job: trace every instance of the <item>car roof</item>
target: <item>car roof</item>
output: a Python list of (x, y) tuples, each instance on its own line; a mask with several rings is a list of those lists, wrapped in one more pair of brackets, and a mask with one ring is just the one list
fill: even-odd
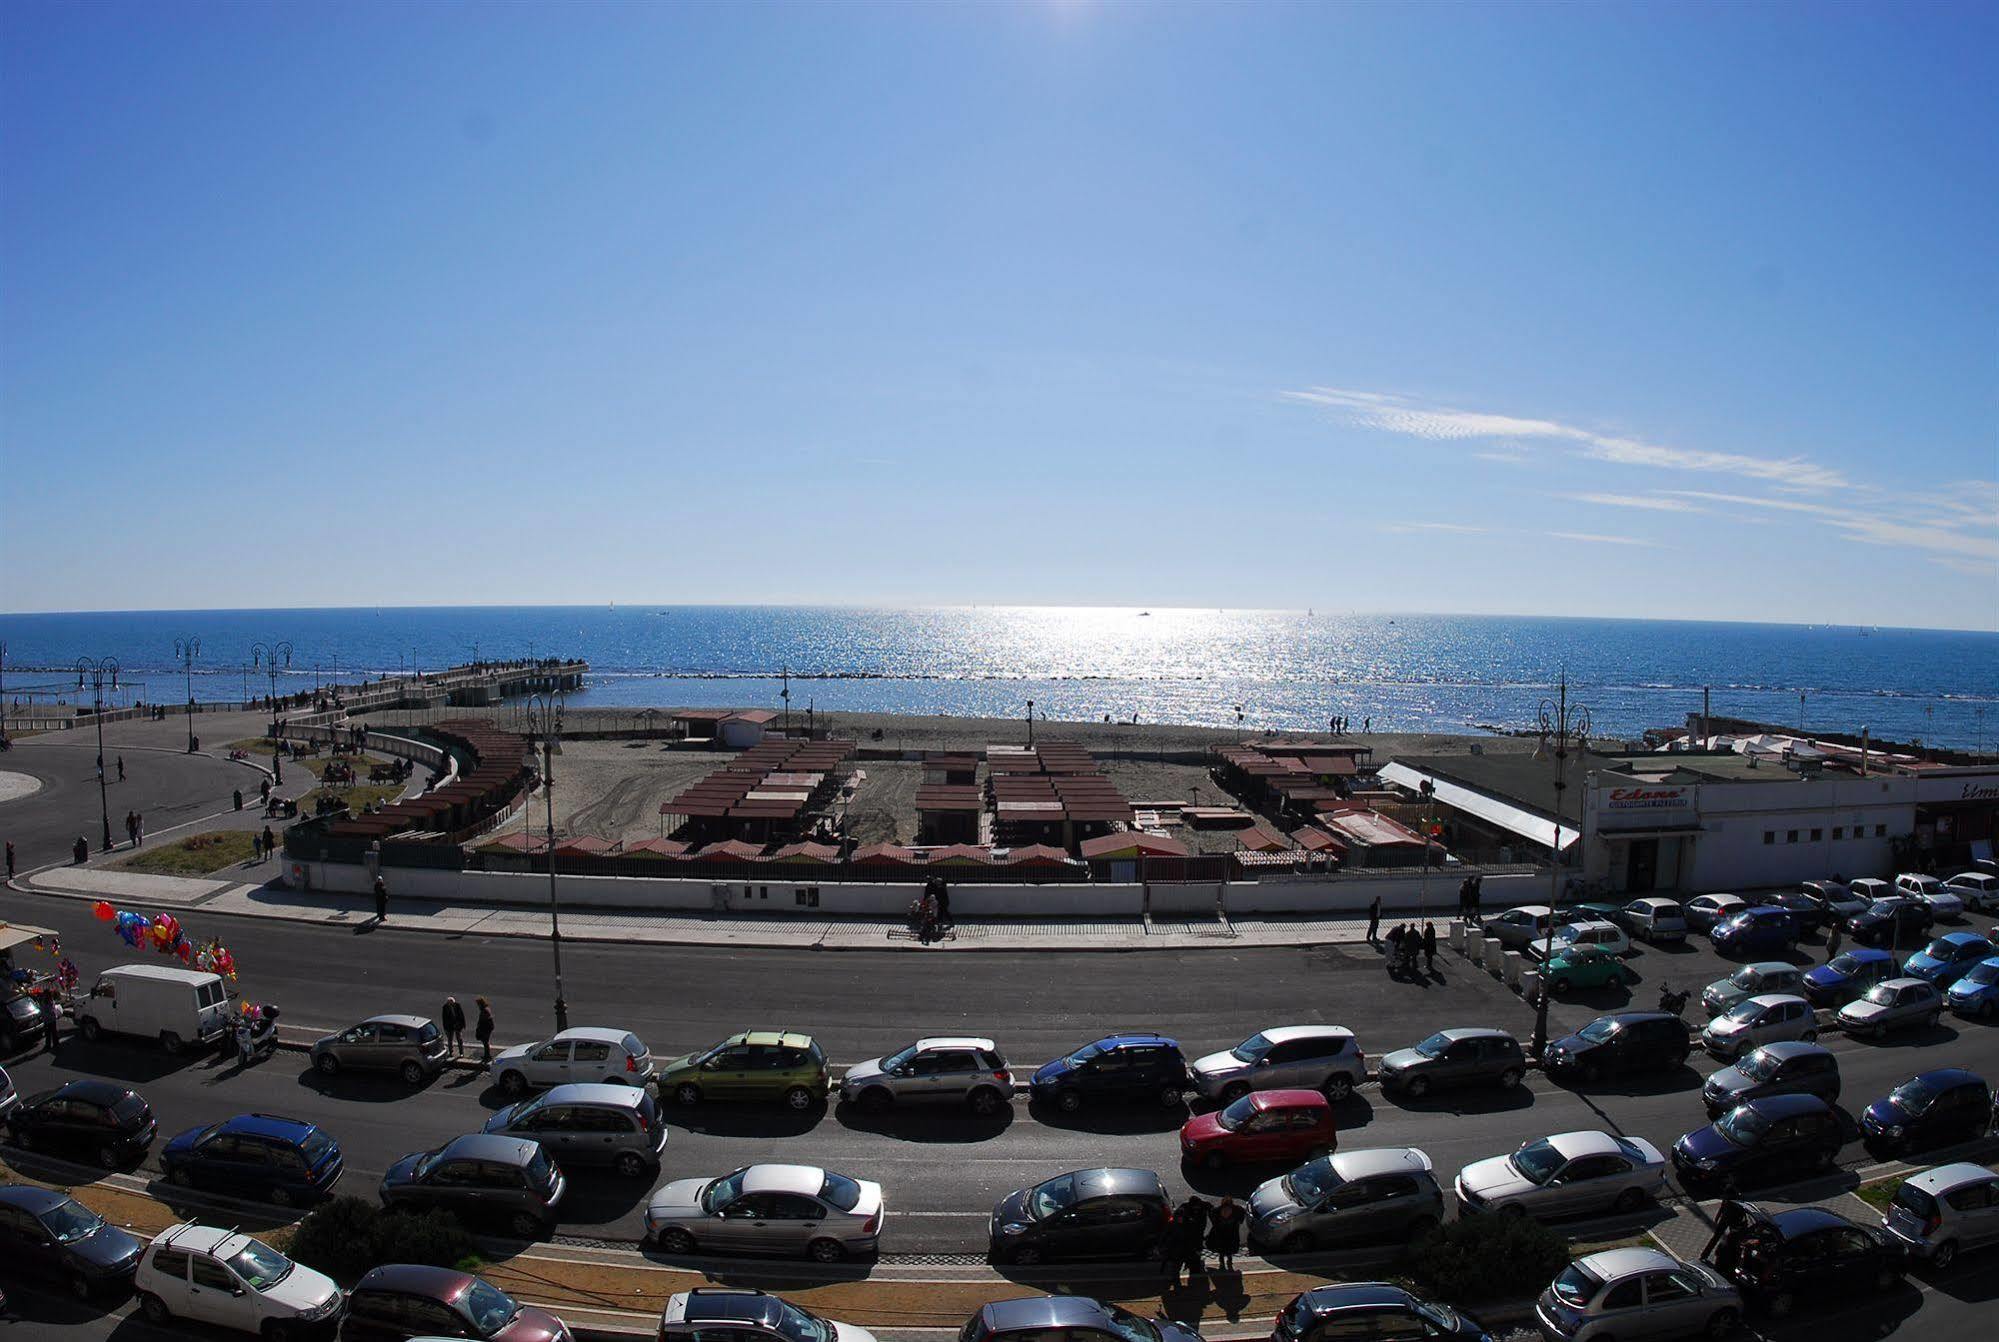
[(1900, 1084), (1905, 1085), (1918, 1082), (1937, 1087), (1953, 1087), (1970, 1084), (1985, 1085), (1984, 1079), (1978, 1074), (1962, 1067), (1945, 1067), (1919, 1073)]
[(1846, 952), (1860, 963), (1876, 963), (1894, 960), (1893, 954), (1883, 949), (1873, 948), (1856, 948)]
[(825, 1183), (826, 1173), (821, 1167), (791, 1164), (759, 1164), (747, 1167), (741, 1186), (743, 1193), (778, 1192), (816, 1196)]
[(550, 1042), (569, 1040), (586, 1040), (594, 1042), (604, 1042), (621, 1045), (627, 1037), (635, 1037), (630, 1030), (601, 1027), (573, 1027), (553, 1035)]
[(1308, 1038), (1328, 1038), (1351, 1039), (1354, 1033), (1349, 1027), (1334, 1025), (1293, 1025), (1265, 1029), (1259, 1033), (1273, 1044)]
[(750, 1030), (740, 1033), (726, 1042), (730, 1044), (801, 1049), (808, 1048), (814, 1043), (810, 1035), (789, 1031)]
[(465, 1134), (454, 1139), (438, 1151), (440, 1156), (456, 1159), (469, 1159), (522, 1164), (528, 1163), (539, 1150), (539, 1144), (531, 1139), (493, 1134)]
[(1673, 1270), (1683, 1266), (1680, 1262), (1662, 1250), (1638, 1247), (1629, 1247), (1609, 1250), (1589, 1255), (1577, 1263), (1606, 1282), (1639, 1273)]
[(1672, 1013), (1660, 1011), (1627, 1011), (1607, 1013), (1599, 1019), (1608, 1020), (1621, 1026), (1640, 1022), (1663, 1019), (1681, 1020), (1681, 1018)]
[(1785, 1210), (1763, 1218), (1784, 1239), (1792, 1239), (1820, 1230), (1852, 1227), (1853, 1223), (1843, 1217), (1824, 1208), (1807, 1206)]
[(1978, 942), (1985, 942), (1989, 944), (1990, 938), (1983, 934), (1969, 930), (1959, 930), (1946, 933), (1937, 939), (1957, 945), (1963, 945)]
[(1332, 1169), (1344, 1180), (1350, 1181), (1390, 1174), (1406, 1174), (1432, 1171), (1433, 1166), (1428, 1154), (1418, 1148), (1377, 1148), (1338, 1152), (1329, 1158)]
[(1494, 1027), (1454, 1027), (1435, 1032), (1447, 1040), (1454, 1042), (1462, 1040), (1484, 1038), (1501, 1038), (1511, 1041), (1514, 1037), (1508, 1032)]
[(1829, 1106), (1819, 1096), (1804, 1094), (1791, 1094), (1756, 1099), (1746, 1102), (1748, 1106), (1766, 1118), (1785, 1118), (1811, 1113), (1830, 1112)]
[(1095, 1197), (1119, 1195), (1155, 1195), (1163, 1198), (1167, 1195), (1162, 1182), (1156, 1171), (1131, 1168), (1095, 1168), (1074, 1171), (1067, 1175), (1075, 1180), (1079, 1197)]
[(1550, 906), (1535, 904), (1524, 904), (1508, 909), (1505, 913), (1525, 913), (1537, 917), (1553, 912)]
[(359, 1024), (392, 1024), (409, 1028), (419, 1029), (432, 1023), (428, 1018), (406, 1014), (382, 1014), (369, 1017)]
[(1699, 900), (1705, 901), (1711, 904), (1727, 901), (1732, 901), (1738, 903), (1746, 903), (1741, 896), (1730, 893), (1720, 892), (1715, 892), (1695, 897)]
[(1613, 931), (1620, 931), (1615, 924), (1603, 919), (1588, 919), (1569, 924), (1565, 931), (1569, 932), (1607, 928)]
[(317, 1127), (308, 1121), (280, 1116), (253, 1113), (235, 1115), (218, 1125), (218, 1131), (234, 1134), (260, 1136), (294, 1142), (300, 1142)]
[(128, 1088), (111, 1082), (93, 1078), (81, 1078), (67, 1081), (50, 1093), (52, 1097), (82, 1100), (103, 1107), (113, 1106), (129, 1095), (138, 1094)]
[(992, 1302), (983, 1311), (989, 1324), (997, 1331), (1015, 1331), (1073, 1327), (1102, 1327), (1106, 1321), (1106, 1312), (1102, 1304), (1091, 1298), (1072, 1295), (1055, 1295), (1019, 1298)]
[(1158, 1033), (1138, 1031), (1140, 1032), (1124, 1032), (1106, 1036), (1093, 1042), (1099, 1048), (1107, 1049), (1124, 1046), (1159, 1045), (1178, 1047), (1176, 1040)]
[(1900, 988), (1910, 986), (1931, 987), (1927, 980), (1905, 975), (1900, 975), (1884, 980), (1878, 987)]
[(153, 1241), (156, 1246), (207, 1254), (225, 1258), (248, 1242), (251, 1237), (235, 1229), (227, 1229), (194, 1223), (182, 1223), (163, 1230)]
[(1826, 1048), (1816, 1043), (1810, 1043), (1799, 1040), (1773, 1042), (1763, 1045), (1755, 1051), (1780, 1059), (1789, 1059), (1802, 1056), (1829, 1053)]
[(731, 1322), (751, 1322), (768, 1327), (774, 1326), (782, 1315), (782, 1306), (776, 1298), (760, 1290), (724, 1287), (720, 1288), (697, 1288), (684, 1293), (682, 1321), (688, 1323)]
[(1738, 970), (1752, 970), (1761, 975), (1781, 973), (1798, 973), (1802, 972), (1800, 967), (1786, 962), (1774, 961), (1752, 962), (1738, 966)]
[(1387, 1307), (1409, 1307), (1412, 1297), (1403, 1288), (1384, 1282), (1358, 1282), (1326, 1285), (1307, 1290), (1299, 1299), (1317, 1316), (1349, 1310), (1369, 1310)]
[(1895, 880), (1900, 881), (1906, 880), (1918, 885), (1940, 884), (1940, 879), (1927, 873), (1903, 872), (1897, 874)]
[(1250, 1100), (1253, 1108), (1259, 1111), (1284, 1108), (1313, 1108), (1330, 1109), (1330, 1104), (1325, 1095), (1319, 1091), (1300, 1089), (1266, 1089), (1252, 1092), (1243, 1098)]
[(997, 1051), (994, 1041), (988, 1038), (963, 1036), (924, 1037), (915, 1042), (919, 1050), (950, 1048), (966, 1048), (987, 1051)]
[(1937, 1167), (1909, 1177), (1905, 1182), (1923, 1192), (1938, 1196), (1966, 1185), (1990, 1180), (1995, 1177), (1994, 1172), (1983, 1166), (1970, 1162), (1957, 1162)]
[(1804, 998), (1792, 993), (1764, 993), (1755, 995), (1745, 1000), (1765, 1007), (1796, 1002), (1805, 1002)]
[(633, 1109), (638, 1107), (646, 1097), (646, 1092), (636, 1087), (607, 1083), (566, 1083), (551, 1088), (542, 1096), (542, 1104), (593, 1104), (608, 1107)]
[(1621, 1154), (1622, 1150), (1617, 1141), (1610, 1133), (1596, 1130), (1580, 1130), (1551, 1135), (1546, 1140), (1553, 1149), (1567, 1161), (1590, 1155)]
[(178, 966), (157, 965), (140, 963), (120, 965), (106, 969), (103, 974), (192, 984), (213, 979), (219, 981), (219, 976), (211, 972), (185, 968)]
[(354, 1290), (379, 1290), (422, 1295), (451, 1302), (465, 1292), (476, 1279), (473, 1275), (453, 1269), (413, 1264), (390, 1264), (371, 1269), (357, 1284)]
[(0, 1184), (0, 1205), (8, 1205), (37, 1216), (68, 1201), (68, 1195), (57, 1190), (22, 1184)]

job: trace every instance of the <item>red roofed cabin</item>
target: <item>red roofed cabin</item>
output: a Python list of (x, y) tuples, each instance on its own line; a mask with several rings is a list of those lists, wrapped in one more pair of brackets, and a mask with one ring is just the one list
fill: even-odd
[(1346, 865), (1352, 867), (1410, 867), (1424, 865), (1426, 846), (1431, 864), (1441, 863), (1448, 854), (1442, 843), (1426, 842), (1419, 833), (1398, 821), (1367, 808), (1346, 804), (1342, 809), (1322, 811), (1317, 821), (1347, 848)]

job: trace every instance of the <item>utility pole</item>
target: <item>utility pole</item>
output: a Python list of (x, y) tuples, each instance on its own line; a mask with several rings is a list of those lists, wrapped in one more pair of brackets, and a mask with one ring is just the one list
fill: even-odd
[(1026, 701), (1027, 719), (1027, 743), (1030, 749), (1033, 745), (1034, 702), (1031, 698)]
[(97, 741), (97, 779), (99, 783), (102, 830), (102, 847), (105, 852), (112, 852), (113, 844), (108, 815), (108, 799), (102, 726), (104, 708), (103, 687), (108, 678), (115, 692), (119, 665), (115, 658), (94, 658), (84, 657), (77, 662), (78, 688), (82, 688), (87, 677), (90, 682), (93, 694)]
[(540, 693), (530, 696), (525, 708), (531, 731), (540, 738), (542, 753), (542, 783), (544, 791), (547, 823), (547, 841), (546, 858), (549, 877), (549, 900), (551, 920), (551, 944), (555, 990), (554, 1013), (558, 1032), (568, 1029), (568, 1010), (565, 996), (560, 956), (561, 940), (555, 852), (555, 827), (552, 786), (552, 756), (559, 748), (558, 737), (562, 720), (562, 705), (560, 700), (550, 695)]
[(1561, 873), (1561, 804), (1566, 785), (1565, 771), (1569, 742), (1573, 735), (1585, 752), (1591, 724), (1589, 709), (1579, 704), (1572, 713), (1567, 701), (1565, 669), (1560, 678), (1557, 701), (1542, 700), (1539, 712), (1539, 730), (1544, 748), (1552, 747), (1555, 827), (1550, 867), (1549, 919), (1545, 931), (1532, 1046), (1537, 1059), (1546, 1055), (1550, 993), (1546, 978), (1547, 966), (1552, 956), (1552, 943), (1559, 900)]
[(174, 640), (175, 659), (183, 661), (187, 684), (187, 717), (188, 737), (187, 752), (191, 754), (196, 752), (196, 742), (193, 724), (195, 709), (195, 701), (192, 689), (192, 666), (200, 648), (199, 638), (194, 637)]

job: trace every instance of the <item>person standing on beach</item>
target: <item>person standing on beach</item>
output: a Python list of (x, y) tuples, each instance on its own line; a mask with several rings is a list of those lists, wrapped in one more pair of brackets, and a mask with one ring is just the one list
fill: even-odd
[(454, 1057), (463, 1053), (463, 1033), (467, 1022), (462, 1005), (453, 997), (447, 996), (440, 1013), (442, 1027), (449, 1047)]
[(1378, 937), (1380, 917), (1380, 899), (1377, 895), (1371, 902), (1368, 912), (1368, 923), (1366, 935), (1367, 943), (1371, 946), (1378, 945)]
[(494, 1021), (488, 1001), (481, 995), (475, 998), (477, 1013), (474, 1034), (482, 1048), (482, 1062), (490, 1063), (492, 1057), (490, 1043), (494, 1030)]

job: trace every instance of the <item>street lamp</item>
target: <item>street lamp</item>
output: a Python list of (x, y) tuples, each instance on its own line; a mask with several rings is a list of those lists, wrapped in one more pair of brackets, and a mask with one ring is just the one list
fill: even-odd
[(102, 722), (104, 709), (103, 690), (107, 679), (115, 692), (119, 665), (115, 658), (85, 658), (79, 658), (75, 668), (78, 674), (78, 689), (82, 688), (87, 676), (92, 686), (97, 737), (97, 779), (99, 783), (103, 850), (109, 852), (113, 847), (108, 815), (108, 796), (106, 784)]
[(1568, 705), (1565, 670), (1560, 679), (1556, 701), (1541, 700), (1537, 721), (1542, 744), (1540, 754), (1552, 747), (1555, 827), (1550, 866), (1549, 919), (1544, 937), (1541, 980), (1538, 987), (1532, 1050), (1536, 1057), (1544, 1057), (1548, 1034), (1549, 989), (1546, 980), (1547, 965), (1551, 957), (1561, 874), (1561, 803), (1566, 784), (1565, 769), (1571, 736), (1575, 737), (1579, 753), (1585, 753), (1592, 720), (1588, 708), (1582, 705)]
[(1031, 748), (1033, 744), (1034, 702), (1031, 698), (1026, 700), (1027, 720), (1027, 744)]
[(1241, 745), (1242, 739), (1244, 716), (1244, 706), (1237, 703), (1234, 707), (1237, 729), (1237, 745)]
[(1427, 895), (1431, 861), (1432, 832), (1434, 828), (1434, 805), (1435, 783), (1427, 777), (1420, 782), (1419, 791), (1425, 802), (1427, 812), (1423, 831), (1424, 853), (1424, 864), (1419, 896), (1419, 911), (1422, 918), (1427, 920)]
[(294, 648), (288, 641), (280, 641), (273, 644), (257, 643), (253, 645), (253, 666), (260, 666), (266, 670), (270, 689), (269, 702), (272, 714), (271, 730), (273, 758), (273, 786), (282, 786), (282, 768), (279, 747), (279, 724), (277, 716), (276, 678), (280, 656), (288, 672)]
[(539, 737), (542, 753), (542, 785), (544, 789), (548, 832), (546, 857), (549, 876), (549, 900), (551, 920), (551, 936), (555, 989), (554, 1013), (558, 1032), (568, 1029), (568, 1011), (564, 993), (560, 954), (561, 940), (555, 858), (555, 829), (552, 788), (552, 756), (559, 748), (558, 738), (562, 723), (562, 701), (557, 697), (540, 693), (530, 696), (525, 707), (531, 738)]
[(191, 754), (196, 752), (196, 740), (193, 725), (195, 700), (192, 690), (192, 666), (200, 648), (199, 638), (193, 637), (176, 639), (174, 643), (175, 659), (183, 661), (187, 679), (187, 712), (188, 740), (187, 751)]

